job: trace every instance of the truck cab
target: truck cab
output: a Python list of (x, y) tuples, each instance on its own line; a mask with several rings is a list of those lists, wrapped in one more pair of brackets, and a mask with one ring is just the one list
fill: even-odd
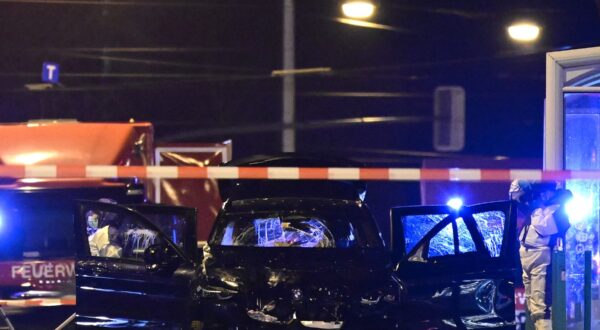
[[(127, 205), (157, 202), (198, 207), (201, 212), (198, 230), (209, 236), (204, 228), (212, 226), (210, 210), (221, 204), (217, 189), (204, 189), (216, 186), (216, 182), (207, 180), (204, 185), (195, 180), (193, 186), (186, 180), (149, 180), (145, 178), (117, 178), (121, 173), (115, 172), (115, 178), (92, 178), (94, 173), (86, 173), (85, 165), (115, 166), (189, 165), (194, 166), (215, 165), (227, 160), (231, 152), (231, 145), (220, 144), (155, 145), (152, 123), (84, 123), (73, 120), (44, 120), (0, 125), (0, 163), (4, 169), (0, 174), (0, 306), (15, 325), (28, 320), (33, 313), (42, 315), (39, 310), (50, 306), (63, 309), (62, 319), (56, 319), (57, 325), (75, 310), (75, 242), (73, 234), (73, 217), (76, 200), (107, 201), (111, 203)], [(47, 178), (32, 178), (27, 172), (27, 165), (48, 166)], [(187, 189), (171, 189), (177, 192), (173, 195), (165, 192), (178, 185), (187, 185)]]

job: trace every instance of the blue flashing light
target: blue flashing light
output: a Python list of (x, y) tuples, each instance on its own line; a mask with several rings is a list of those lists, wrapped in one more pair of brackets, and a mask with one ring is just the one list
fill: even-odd
[(591, 198), (579, 196), (575, 195), (565, 206), (567, 214), (569, 218), (569, 222), (573, 225), (580, 223), (585, 220), (589, 218), (592, 214), (592, 206), (593, 204)]
[(463, 205), (463, 200), (460, 198), (455, 197), (448, 200), (449, 201), (445, 204), (455, 210), (459, 210)]

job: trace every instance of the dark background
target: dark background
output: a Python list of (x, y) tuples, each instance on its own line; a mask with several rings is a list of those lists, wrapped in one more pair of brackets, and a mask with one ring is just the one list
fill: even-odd
[[(278, 123), (281, 119), (281, 79), (271, 77), (269, 72), (282, 67), (282, 0), (234, 1), (48, 1), (8, 0), (0, 3), (0, 121), (13, 122), (39, 118), (76, 118), (83, 121), (120, 121), (132, 118), (155, 122), (158, 140), (172, 138), (174, 133), (193, 131), (201, 136), (187, 140), (217, 141), (232, 138), (236, 157), (280, 150), (279, 131), (240, 134), (220, 133), (214, 129), (240, 128), (255, 124)], [(339, 23), (339, 2), (330, 0), (296, 0), (296, 67), (332, 67), (332, 74), (297, 77), (297, 118), (299, 122), (369, 116), (432, 116), (432, 92), (438, 85), (457, 85), (465, 87), (467, 98), (467, 143), (463, 154), (541, 157), (544, 85), (545, 51), (596, 45), (600, 39), (600, 21), (595, 1), (497, 1), (475, 0), (437, 1), (380, 1), (375, 22), (388, 26), (389, 30), (362, 28)], [(368, 124), (298, 131), (298, 151), (341, 151), (354, 155), (357, 150), (367, 148), (380, 151), (373, 159), (399, 161), (390, 151), (408, 150), (431, 151), (431, 123), (396, 124)], [(541, 39), (532, 46), (524, 47), (509, 40), (505, 28), (510, 22), (523, 18), (533, 19), (542, 26)], [(54, 61), (60, 64), (62, 89), (46, 92), (28, 92), (23, 84), (39, 82), (42, 61)], [(365, 97), (331, 96), (328, 92), (387, 92), (389, 97)]]
[[(372, 166), (419, 166), (423, 157), (496, 156), (538, 158), (542, 157), (545, 52), (600, 44), (600, 16), (596, 1), (430, 0), (381, 0), (374, 21), (386, 29), (361, 28), (340, 23), (339, 1), (329, 0), (295, 0), (296, 67), (332, 67), (331, 74), (297, 76), (297, 122), (301, 123), (370, 116), (433, 116), (433, 91), (439, 85), (458, 85), (466, 89), (466, 148), (455, 155), (432, 152), (432, 124), (374, 123), (298, 130), (297, 151), (343, 154)], [(282, 0), (215, 1), (141, 0), (118, 1), (0, 0), (0, 122), (17, 122), (42, 118), (75, 118), (82, 121), (153, 121), (158, 141), (191, 141), (216, 142), (232, 138), (236, 158), (258, 153), (280, 152), (281, 78), (271, 76), (271, 71), (282, 68)], [(404, 204), (419, 203), (418, 184), (398, 185), (378, 182), (369, 195), (382, 218), (391, 202), (379, 202), (387, 198)], [(532, 19), (542, 27), (541, 39), (529, 46), (516, 44), (507, 37), (506, 26), (518, 19)], [(53, 61), (61, 64), (61, 86), (49, 91), (28, 91), (24, 84), (39, 83), (43, 61)], [(377, 97), (367, 93), (384, 93)]]

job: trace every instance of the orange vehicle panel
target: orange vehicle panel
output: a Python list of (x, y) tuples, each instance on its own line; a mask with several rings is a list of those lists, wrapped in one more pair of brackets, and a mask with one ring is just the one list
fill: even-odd
[(120, 165), (132, 151), (132, 147), (140, 137), (140, 131), (147, 131), (147, 139), (152, 140), (152, 126), (148, 123), (92, 123), (66, 122), (65, 123), (4, 125), (0, 131), (0, 163), (7, 165), (59, 164), (80, 165)]

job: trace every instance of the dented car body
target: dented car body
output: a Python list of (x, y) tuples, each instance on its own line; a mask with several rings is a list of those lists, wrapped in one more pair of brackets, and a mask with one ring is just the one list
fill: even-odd
[(206, 251), (204, 263), (205, 282), (200, 289), (200, 297), (205, 301), (207, 321), (224, 326), (234, 324), (256, 325), (263, 323), (284, 325), (298, 323), (309, 326), (313, 324), (334, 328), (369, 317), (381, 319), (383, 315), (379, 303), (390, 277), (391, 265), (389, 252), (385, 248), (375, 223), (364, 203), (357, 201), (326, 199), (284, 198), (238, 200), (226, 204), (218, 218)]
[(398, 262), (392, 276), (400, 285), (400, 295), (394, 314), (398, 324), (410, 329), (443, 329), (448, 328), (471, 329), (515, 329), (514, 283), (519, 274), (518, 253), (518, 242), (516, 232), (516, 207), (511, 201), (489, 203), (456, 209), (446, 206), (423, 206), (396, 208), (392, 209), (392, 246)]

